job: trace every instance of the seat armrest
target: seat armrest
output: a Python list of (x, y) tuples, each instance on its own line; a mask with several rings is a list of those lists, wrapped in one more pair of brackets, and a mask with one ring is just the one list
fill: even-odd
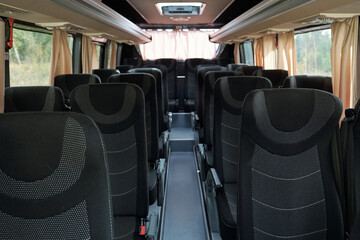
[(218, 176), (217, 172), (215, 168), (210, 168), (210, 172), (212, 179), (214, 183), (214, 186), (212, 186), (216, 189), (224, 188), (223, 187), (223, 186)]

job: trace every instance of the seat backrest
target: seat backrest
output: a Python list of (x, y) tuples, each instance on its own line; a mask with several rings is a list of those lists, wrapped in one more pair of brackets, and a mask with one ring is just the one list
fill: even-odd
[(131, 69), (135, 67), (132, 65), (118, 65), (117, 67), (116, 65), (116, 69), (121, 73), (124, 73), (129, 72), (127, 71)]
[(164, 65), (153, 63), (148, 63), (143, 65), (143, 68), (156, 68), (160, 70), (162, 74), (162, 83), (164, 102), (164, 113), (167, 113), (169, 110), (169, 96), (168, 92), (169, 90), (167, 76), (167, 67)]
[(234, 71), (209, 71), (205, 73), (204, 82), (204, 108), (203, 106), (204, 112), (204, 143), (208, 145), (208, 146), (212, 146), (213, 144), (213, 134), (214, 100), (214, 88), (216, 80), (222, 77), (233, 76), (240, 76), (241, 74), (240, 72)]
[(342, 111), (342, 105), (339, 99), (333, 95), (322, 91), (310, 89), (273, 89), (250, 92), (244, 103), (240, 137), (240, 154), (238, 172), (238, 222), (238, 239), (266, 239), (275, 237), (280, 238), (294, 238), (298, 236), (303, 239), (344, 239), (344, 231), (341, 204), (335, 178), (337, 171), (334, 165), (338, 165), (338, 124)]
[(214, 140), (214, 166), (222, 183), (237, 183), (237, 170), (239, 153), (240, 127), (240, 121), (242, 113), (242, 108), (243, 102), (247, 94), (252, 90), (272, 87), (271, 82), (267, 79), (262, 77), (248, 76), (236, 76), (232, 77), (221, 77), (216, 81), (214, 89)]
[(198, 68), (197, 69), (197, 80), (195, 85), (197, 94), (196, 93), (195, 100), (195, 109), (197, 112), (199, 119), (200, 125), (203, 126), (204, 110), (204, 98), (205, 94), (204, 81), (205, 74), (210, 71), (226, 71), (226, 68), (224, 67), (213, 65), (208, 65), (210, 66), (205, 66)]
[(119, 70), (115, 69), (94, 69), (93, 68), (92, 73), (99, 76), (101, 80), (102, 83), (106, 83), (108, 78), (112, 75), (115, 74), (119, 74), (120, 72)]
[(86, 84), (101, 83), (99, 76), (92, 74), (62, 74), (64, 75), (59, 75), (54, 78), (54, 86), (59, 87), (62, 91), (64, 95), (65, 101), (68, 105), (69, 98), (71, 91), (80, 85)]
[(42, 111), (46, 112), (59, 111), (65, 111), (65, 103), (63, 94), (60, 88), (56, 87), (48, 86), (32, 86), (30, 87), (9, 87), (5, 89), (5, 101), (4, 112), (13, 112), (36, 111)]
[(125, 58), (123, 61), (123, 65), (131, 65), (135, 67), (136, 68), (138, 68), (142, 66), (143, 64), (143, 60), (140, 58)]
[(255, 71), (253, 75), (257, 76), (261, 76), (267, 78), (272, 82), (273, 88), (275, 88), (282, 87), (284, 83), (285, 78), (288, 77), (288, 71), (284, 70), (277, 69), (271, 70), (264, 70), (260, 69), (256, 71)]
[(195, 92), (196, 87), (197, 67), (200, 65), (206, 65), (205, 59), (201, 58), (191, 58), (185, 60), (185, 72), (186, 82), (185, 91), (186, 91), (185, 95), (187, 99), (195, 99), (195, 98), (196, 90)]
[(100, 132), (93, 121), (86, 116), (79, 114), (66, 112), (60, 113), (26, 113), (0, 114), (0, 151), (1, 155), (0, 164), (0, 233), (1, 239), (37, 239), (41, 240), (56, 239), (113, 239), (113, 228), (111, 202), (106, 154)]
[(253, 75), (255, 71), (262, 69), (262, 67), (260, 66), (253, 66), (242, 65), (238, 66), (235, 70), (243, 73), (243, 75), (247, 76), (251, 76)]
[(218, 58), (214, 59), (215, 64), (221, 66), (227, 67), (229, 64), (233, 64), (234, 63), (234, 59), (232, 58)]
[(158, 116), (159, 132), (162, 132), (166, 130), (166, 128), (164, 122), (164, 106), (163, 102), (164, 97), (163, 94), (162, 73), (159, 69), (155, 68), (136, 68), (129, 70), (129, 73), (146, 73), (150, 74), (155, 77), (156, 82), (157, 100), (158, 112)]
[(228, 70), (230, 71), (234, 71), (240, 66), (249, 66), (248, 64), (242, 63), (239, 64), (231, 63), (227, 65)]
[(72, 106), (72, 111), (80, 112), (89, 116), (96, 122), (101, 132), (103, 137), (108, 158), (111, 186), (113, 210), (114, 216), (129, 216), (146, 217), (148, 213), (147, 163), (145, 128), (144, 97), (140, 88), (132, 84), (120, 83), (115, 84), (98, 84), (84, 85), (75, 89), (70, 97)]
[(154, 62), (157, 64), (163, 65), (166, 66), (167, 70), (167, 78), (168, 93), (169, 99), (174, 99), (178, 98), (177, 87), (177, 73), (176, 69), (177, 67), (177, 63), (176, 59), (166, 58), (161, 58), (163, 59), (158, 59)]
[(310, 88), (322, 90), (332, 93), (333, 92), (332, 85), (332, 79), (331, 77), (323, 76), (315, 76), (301, 75), (297, 75), (295, 76), (290, 76), (285, 79), (283, 86), (285, 88)]
[(159, 150), (158, 140), (159, 142), (158, 118), (157, 97), (156, 85), (156, 81), (153, 75), (146, 73), (127, 73), (125, 74), (120, 74), (114, 75), (109, 78), (109, 83), (129, 83), (134, 84), (140, 87), (144, 94), (145, 98), (145, 105), (146, 127), (147, 146), (147, 150), (148, 158), (149, 162), (154, 163), (158, 158)]

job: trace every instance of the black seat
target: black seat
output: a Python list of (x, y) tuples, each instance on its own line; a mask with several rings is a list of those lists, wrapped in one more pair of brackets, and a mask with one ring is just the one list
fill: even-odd
[(273, 88), (275, 88), (282, 87), (284, 83), (285, 78), (289, 77), (288, 76), (288, 71), (284, 70), (276, 69), (271, 70), (267, 70), (259, 69), (252, 74), (256, 76), (261, 76), (267, 78), (272, 82)]
[(204, 82), (205, 74), (210, 71), (226, 71), (226, 68), (224, 67), (214, 65), (210, 65), (208, 66), (203, 66), (199, 68), (197, 68), (197, 74), (196, 89), (197, 93), (195, 97), (195, 109), (197, 113), (199, 121), (200, 129), (200, 140), (203, 140), (203, 128), (204, 108), (204, 101), (205, 91)]
[(70, 107), (69, 97), (72, 90), (81, 85), (86, 84), (101, 83), (101, 82), (100, 78), (96, 75), (92, 74), (62, 74), (64, 75), (59, 75), (54, 78), (54, 86), (59, 87), (62, 91), (64, 95), (66, 105)]
[(338, 180), (335, 176), (339, 176), (341, 170), (336, 167), (340, 164), (339, 155), (338, 122), (342, 112), (342, 105), (339, 99), (333, 95), (322, 91), (310, 89), (274, 89), (254, 91), (249, 93), (244, 103), (240, 137), (240, 154), (238, 172), (238, 218), (238, 239), (340, 239), (344, 239), (344, 232), (342, 210), (337, 184)]
[(106, 83), (108, 78), (113, 75), (115, 74), (119, 74), (120, 72), (119, 70), (115, 69), (93, 69), (92, 72), (93, 74), (98, 75), (101, 80), (102, 83)]
[(227, 67), (229, 71), (235, 71), (238, 67), (243, 66), (250, 66), (247, 64), (239, 63), (241, 64), (230, 63), (232, 64), (228, 64)]
[(129, 83), (134, 84), (140, 87), (144, 94), (145, 98), (146, 133), (147, 141), (147, 153), (149, 164), (149, 174), (148, 178), (149, 192), (149, 201), (151, 205), (156, 201), (157, 197), (157, 186), (156, 163), (159, 158), (159, 142), (158, 119), (157, 98), (156, 85), (156, 81), (153, 75), (146, 73), (127, 73), (125, 74), (120, 74), (114, 75), (109, 78), (109, 83)]
[(170, 112), (178, 111), (177, 110), (178, 107), (176, 101), (178, 99), (177, 78), (177, 63), (176, 59), (166, 58), (161, 58), (163, 59), (158, 59), (154, 62), (159, 65), (163, 65), (167, 68), (167, 72), (165, 85), (167, 85), (168, 103), (168, 108)]
[(332, 85), (332, 81), (331, 77), (321, 76), (315, 76), (301, 75), (297, 75), (295, 76), (290, 76), (285, 79), (283, 86), (285, 88), (310, 88), (322, 90), (332, 93), (333, 92)]
[(235, 70), (235, 71), (239, 71), (239, 72), (243, 73), (243, 75), (247, 76), (251, 76), (253, 75), (255, 71), (260, 70), (263, 68), (260, 66), (251, 66), (245, 65), (242, 65), (238, 66)]
[(0, 151), (1, 155), (0, 164), (0, 232), (1, 239), (38, 239), (42, 240), (55, 239), (113, 239), (113, 225), (109, 183), (105, 149), (97, 127), (91, 119), (84, 115), (66, 112), (60, 113), (31, 113), (0, 114)]
[(119, 239), (122, 237), (128, 239), (138, 239), (139, 235), (139, 227), (141, 219), (147, 217), (148, 213), (148, 205), (147, 170), (145, 124), (144, 96), (140, 88), (134, 85), (122, 83), (116, 84), (100, 84), (84, 85), (75, 89), (70, 97), (73, 111), (84, 113), (92, 118), (97, 124), (102, 134), (107, 152), (110, 176), (115, 232), (115, 239)]
[(65, 104), (63, 93), (60, 88), (56, 87), (46, 86), (38, 86), (34, 87), (11, 87), (5, 88), (5, 99), (4, 112), (13, 112), (36, 111), (42, 111), (46, 112), (59, 111), (66, 111)]
[(217, 65), (226, 67), (230, 64), (233, 64), (234, 63), (234, 59), (232, 58), (216, 58), (215, 60), (214, 58), (214, 63)]
[(121, 73), (127, 73), (128, 71), (129, 70), (135, 67), (132, 65), (119, 65), (115, 67), (117, 68), (116, 69)]
[(143, 60), (140, 58), (125, 58), (123, 61), (123, 65), (131, 65), (135, 68), (138, 68), (142, 66), (143, 64)]
[(267, 88), (272, 88), (271, 82), (267, 79), (262, 77), (248, 76), (234, 76), (232, 77), (221, 77), (216, 81), (214, 89), (214, 140), (214, 144), (213, 151), (214, 155), (213, 166), (223, 187), (218, 192), (216, 199), (216, 204), (218, 209), (220, 228), (220, 232), (222, 239), (235, 239), (236, 235), (237, 177), (238, 156), (239, 158), (240, 121), (242, 114), (242, 104), (247, 94), (254, 89)]
[(162, 71), (156, 68), (135, 68), (128, 71), (130, 72), (127, 73), (146, 73), (150, 74), (155, 77), (156, 83), (157, 100), (158, 112), (158, 126), (159, 132), (162, 132), (167, 130), (166, 122), (165, 118), (164, 103), (163, 99), (164, 99), (163, 91), (162, 76)]

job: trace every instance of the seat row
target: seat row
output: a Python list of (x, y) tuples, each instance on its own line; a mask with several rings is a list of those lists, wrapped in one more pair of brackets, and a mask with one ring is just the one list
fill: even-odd
[[(204, 84), (205, 91), (204, 106), (204, 139), (195, 149), (206, 200), (208, 221), (213, 235), (219, 234), (222, 239), (275, 239), (280, 238), (303, 239), (346, 239), (346, 234), (359, 228), (359, 220), (354, 220), (356, 216), (360, 216), (356, 203), (360, 206), (357, 191), (360, 186), (358, 166), (358, 160), (348, 160), (342, 156), (347, 153), (353, 154), (356, 147), (340, 141), (338, 124), (342, 111), (342, 105), (339, 99), (327, 91), (322, 91), (331, 89), (331, 79), (316, 76), (311, 83), (310, 77), (301, 76), (290, 77), (285, 81), (296, 82), (298, 86), (305, 86), (312, 89), (272, 89), (272, 84), (269, 79), (259, 76), (234, 76), (237, 72), (227, 72), (221, 71), (210, 71), (205, 74), (206, 80)], [(357, 137), (353, 133), (347, 135), (356, 146)], [(347, 123), (357, 120), (353, 113)], [(346, 128), (357, 131), (353, 124)], [(352, 234), (352, 238), (356, 240), (359, 235)]]

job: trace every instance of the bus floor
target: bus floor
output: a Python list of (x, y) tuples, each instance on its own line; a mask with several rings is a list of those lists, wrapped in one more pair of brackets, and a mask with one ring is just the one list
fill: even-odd
[(176, 240), (187, 240), (191, 239), (202, 240), (209, 240), (208, 230), (204, 208), (204, 202), (193, 149), (195, 142), (194, 137), (194, 133), (191, 126), (191, 114), (187, 113), (178, 113), (173, 115), (173, 126), (170, 135), (170, 146), (171, 150), (168, 162), (167, 179), (163, 212), (160, 237), (161, 240), (165, 240), (169, 239)]

